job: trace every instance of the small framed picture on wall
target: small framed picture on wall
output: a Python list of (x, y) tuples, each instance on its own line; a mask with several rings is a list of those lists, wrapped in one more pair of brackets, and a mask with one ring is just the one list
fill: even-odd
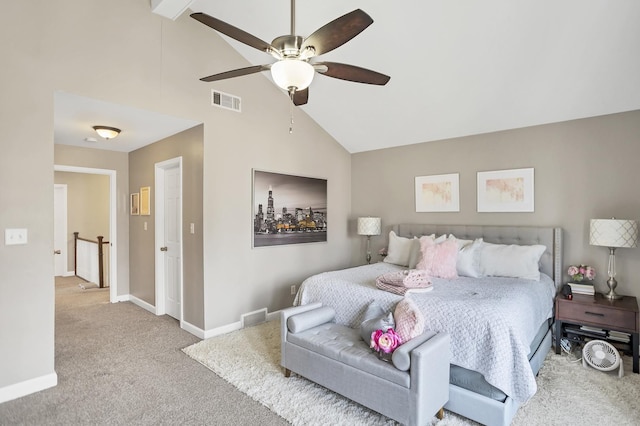
[(139, 193), (132, 193), (130, 196), (130, 214), (133, 215), (139, 215)]
[(150, 187), (141, 187), (140, 190), (140, 215), (150, 215)]

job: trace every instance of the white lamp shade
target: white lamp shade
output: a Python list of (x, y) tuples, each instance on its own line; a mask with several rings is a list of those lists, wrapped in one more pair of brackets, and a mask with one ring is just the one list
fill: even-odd
[(590, 245), (602, 246), (616, 248), (632, 248), (637, 247), (638, 241), (638, 223), (633, 220), (605, 219), (592, 219), (590, 222)]
[(274, 82), (280, 87), (287, 91), (294, 87), (296, 91), (298, 91), (305, 89), (310, 85), (314, 77), (315, 69), (307, 62), (296, 59), (284, 59), (274, 63), (271, 67), (271, 72)]
[(357, 231), (358, 235), (364, 235), (369, 236), (376, 235), (380, 235), (381, 231), (381, 219), (377, 217), (360, 217), (357, 221)]

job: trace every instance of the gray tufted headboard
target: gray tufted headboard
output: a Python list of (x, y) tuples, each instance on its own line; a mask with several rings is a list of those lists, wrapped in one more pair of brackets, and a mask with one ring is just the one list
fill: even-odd
[(393, 227), (397, 235), (410, 238), (433, 234), (440, 235), (445, 234), (452, 234), (461, 239), (470, 239), (483, 238), (485, 242), (500, 244), (509, 244), (528, 245), (539, 244), (544, 245), (548, 248), (543, 254), (540, 261), (540, 270), (554, 280), (557, 290), (562, 286), (562, 229), (554, 227), (510, 226), (447, 225), (411, 224), (400, 224)]

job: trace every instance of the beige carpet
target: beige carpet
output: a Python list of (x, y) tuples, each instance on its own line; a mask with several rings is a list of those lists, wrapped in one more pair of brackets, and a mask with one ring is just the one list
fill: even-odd
[[(287, 422), (184, 354), (182, 348), (201, 341), (197, 337), (181, 329), (177, 320), (165, 315), (157, 316), (129, 302), (109, 304), (109, 290), (82, 290), (74, 277), (56, 277), (55, 339), (55, 370), (58, 376), (57, 386), (0, 404), (0, 426), (201, 426), (205, 425), (226, 426), (253, 425), (286, 426)], [(0, 377), (6, 373), (0, 364)], [(3, 342), (0, 337), (0, 351), (4, 350)]]
[[(280, 353), (279, 321), (273, 321), (203, 341), (183, 349), (186, 354), (201, 363), (246, 394), (267, 407), (294, 425), (391, 425), (396, 423), (384, 417), (300, 377), (293, 375), (290, 379), (285, 378), (279, 365)], [(626, 375), (620, 379), (611, 374), (583, 368), (581, 362), (569, 362), (575, 358), (550, 352), (537, 379), (539, 389), (536, 395), (518, 411), (512, 425), (560, 425), (597, 424), (636, 425), (640, 424), (640, 375), (632, 373), (630, 357), (624, 357)], [(475, 423), (447, 411), (444, 420), (439, 422), (434, 418), (432, 424), (443, 425), (471, 425)]]

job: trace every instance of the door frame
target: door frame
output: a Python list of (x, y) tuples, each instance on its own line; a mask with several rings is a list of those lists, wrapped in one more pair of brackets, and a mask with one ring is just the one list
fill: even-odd
[[(68, 267), (68, 260), (69, 244), (67, 239), (68, 235), (68, 211), (67, 213), (68, 205), (68, 188), (67, 184), (54, 184), (54, 249), (56, 248), (55, 233), (55, 229), (57, 229), (58, 225), (55, 220), (55, 218), (59, 213), (63, 213), (64, 219), (61, 230), (64, 236), (65, 244), (61, 253), (61, 261), (64, 265), (64, 270), (62, 274), (63, 278), (72, 274)], [(63, 212), (58, 212), (55, 208), (55, 199), (58, 195), (55, 193), (62, 190), (61, 195), (64, 199), (64, 204), (60, 206), (63, 210)], [(57, 265), (54, 268), (54, 275), (58, 272)], [(54, 259), (56, 255), (54, 252)]]
[(104, 175), (109, 176), (109, 241), (110, 245), (109, 262), (109, 285), (110, 303), (118, 303), (117, 280), (117, 217), (117, 199), (116, 182), (117, 174), (116, 170), (92, 168), (75, 166), (59, 165), (54, 165), (54, 171)]
[(180, 269), (179, 273), (180, 279), (180, 310), (179, 317), (180, 325), (182, 326), (184, 315), (184, 296), (183, 292), (184, 288), (184, 264), (183, 249), (184, 245), (182, 228), (183, 214), (183, 177), (182, 156), (155, 163), (154, 168), (155, 187), (154, 198), (155, 220), (155, 301), (156, 315), (166, 315), (165, 270), (165, 257), (159, 249), (164, 246), (164, 226), (165, 216), (164, 199), (165, 183), (164, 174), (165, 170), (177, 167), (179, 171), (180, 179), (180, 204), (179, 208), (180, 216), (180, 225), (178, 230), (180, 241)]

